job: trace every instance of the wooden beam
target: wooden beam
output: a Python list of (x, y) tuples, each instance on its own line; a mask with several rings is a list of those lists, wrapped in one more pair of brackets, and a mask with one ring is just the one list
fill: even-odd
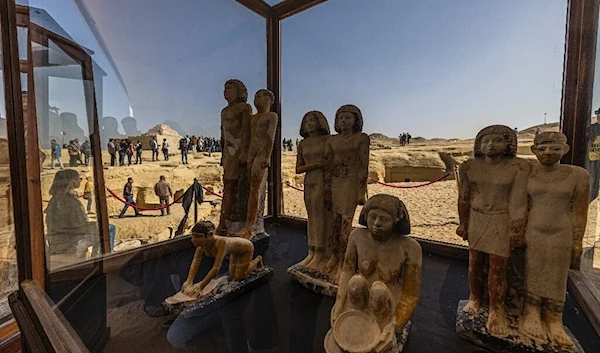
[(95, 89), (93, 71), (93, 61), (88, 55), (82, 66), (83, 85), (88, 117), (88, 126), (92, 129), (88, 132), (92, 151), (92, 159), (94, 175), (94, 192), (100, 239), (102, 246), (103, 254), (110, 254), (111, 250), (110, 245), (109, 226), (105, 183), (99, 123), (98, 113), (95, 94)]
[(272, 11), (272, 7), (269, 4), (262, 0), (235, 0), (250, 10), (265, 18), (268, 18)]
[(281, 20), (299, 13), (322, 3), (328, 0), (286, 0), (274, 6), (273, 5), (273, 10), (279, 20)]
[(562, 158), (563, 163), (584, 167), (587, 156), (587, 129), (591, 122), (593, 86), (596, 52), (596, 46), (598, 23), (599, 0), (570, 0), (568, 4), (566, 39), (561, 110), (561, 130), (567, 137), (571, 150)]
[(11, 177), (11, 189), (13, 197), (14, 223), (16, 238), (18, 273), (20, 282), (29, 279), (33, 279), (43, 288), (44, 284), (45, 258), (43, 223), (41, 204), (39, 153), (37, 139), (37, 131), (36, 124), (32, 124), (32, 115), (26, 113), (23, 103), (20, 76), (20, 64), (18, 52), (17, 25), (15, 4), (13, 0), (0, 0), (0, 23), (2, 31), (2, 49), (6, 113)]
[(277, 114), (279, 118), (275, 138), (273, 151), (271, 161), (271, 168), (269, 169), (268, 202), (269, 215), (272, 215), (276, 222), (281, 214), (281, 194), (282, 190), (281, 177), (282, 140), (281, 124), (282, 120), (281, 113), (281, 21), (273, 14), (267, 18), (267, 88), (273, 92), (275, 97), (275, 101), (271, 110)]

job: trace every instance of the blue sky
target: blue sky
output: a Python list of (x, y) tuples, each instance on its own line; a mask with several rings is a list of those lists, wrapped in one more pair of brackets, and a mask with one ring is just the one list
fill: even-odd
[[(368, 0), (332, 0), (282, 21), (282, 112), (284, 137), (298, 138), (299, 123), (304, 113), (314, 109), (323, 111), (332, 125), (335, 111), (341, 104), (354, 103), (364, 111), (366, 133), (379, 132), (391, 136), (407, 130), (412, 136), (469, 138), (486, 125), (497, 123), (523, 128), (543, 122), (544, 112), (550, 121), (559, 121), (566, 9), (566, 0), (452, 0), (376, 0), (377, 6)], [(201, 128), (211, 133), (218, 127), (220, 111), (225, 104), (222, 94), (222, 83), (229, 78), (240, 78), (246, 83), (251, 95), (266, 84), (264, 20), (232, 0), (217, 0), (194, 2), (179, 0), (81, 1), (87, 5), (124, 79), (127, 92), (120, 85), (72, 0), (29, 0), (31, 6), (43, 8), (79, 43), (95, 51), (94, 59), (109, 73), (104, 82), (103, 116), (111, 115), (119, 120), (128, 115), (130, 102), (140, 129), (145, 130), (164, 120), (175, 120), (195, 134)], [(57, 83), (54, 88), (55, 106), (79, 114), (72, 90)]]

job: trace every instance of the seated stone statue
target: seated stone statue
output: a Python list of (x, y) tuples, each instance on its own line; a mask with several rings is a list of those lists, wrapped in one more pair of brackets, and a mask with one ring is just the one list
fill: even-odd
[(396, 338), (396, 332), (401, 332), (415, 311), (419, 300), (421, 277), (421, 248), (417, 241), (407, 236), (410, 232), (410, 219), (404, 204), (397, 197), (380, 194), (369, 199), (361, 212), (359, 223), (367, 228), (354, 229), (350, 235), (339, 284), (336, 301), (331, 314), (332, 327), (325, 340), (325, 348), (327, 352), (388, 352), (397, 351), (399, 343)]
[(579, 269), (582, 250), (582, 239), (584, 235), (587, 220), (588, 198), (590, 185), (588, 172), (580, 167), (569, 165), (560, 165), (560, 160), (569, 150), (566, 136), (558, 132), (544, 132), (535, 137), (534, 144), (531, 149), (541, 163), (534, 166), (531, 172), (527, 189), (529, 204), (525, 240), (527, 244), (525, 282), (526, 296), (524, 312), (521, 329), (527, 336), (545, 341), (549, 340), (558, 345), (572, 345), (572, 341), (565, 331), (562, 322), (562, 314), (564, 307), (568, 273), (569, 268)]
[[(224, 258), (229, 254), (229, 277), (238, 280), (244, 280), (252, 271), (263, 269), (262, 257), (258, 256), (253, 260), (254, 246), (252, 242), (246, 239), (234, 237), (226, 237), (215, 235), (215, 225), (209, 221), (203, 221), (196, 224), (192, 229), (192, 242), (197, 248), (190, 269), (188, 276), (182, 287), (182, 292), (187, 295), (194, 298), (198, 298), (206, 293), (204, 290), (207, 286), (216, 276), (223, 263)], [(203, 255), (216, 258), (212, 268), (202, 281), (196, 284), (193, 283)]]

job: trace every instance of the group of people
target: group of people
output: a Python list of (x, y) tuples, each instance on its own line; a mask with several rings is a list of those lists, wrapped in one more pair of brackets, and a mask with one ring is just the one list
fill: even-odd
[[(155, 184), (154, 189), (155, 193), (159, 198), (161, 209), (161, 216), (165, 216), (165, 210), (167, 215), (170, 215), (170, 198), (173, 197), (173, 192), (170, 183), (167, 182), (165, 176), (161, 175), (158, 182)], [(123, 189), (123, 196), (125, 200), (125, 204), (118, 218), (123, 218), (129, 207), (133, 208), (136, 217), (142, 215), (134, 199), (133, 186), (134, 181), (132, 177), (129, 177)]]
[[(110, 138), (107, 147), (108, 151), (111, 156), (111, 166), (115, 166), (118, 160), (118, 165), (122, 166), (126, 165), (126, 160), (128, 166), (132, 164), (133, 157), (135, 156), (135, 160), (134, 164), (142, 164), (142, 153), (144, 149), (143, 143), (139, 140), (135, 143), (128, 139), (123, 139), (119, 140), (114, 138)], [(203, 136), (198, 137), (186, 135), (187, 136), (180, 139), (178, 148), (180, 151), (183, 164), (188, 164), (187, 156), (189, 152), (207, 152), (209, 153), (221, 151), (220, 140)], [(152, 154), (152, 161), (159, 161), (159, 151), (162, 152), (164, 162), (169, 160), (170, 145), (165, 137), (160, 144), (155, 135), (149, 143), (149, 147)]]
[[(288, 139), (284, 138), (282, 141), (283, 151), (287, 151), (286, 150), (291, 152), (293, 149), (293, 143), (292, 139)], [(296, 149), (297, 149), (299, 142), (299, 141), (297, 138), (295, 142)]]
[(412, 137), (407, 131), (406, 133), (401, 133), (398, 137), (398, 141), (399, 139), (400, 146), (404, 146), (409, 144)]
[(53, 169), (57, 163), (60, 167), (60, 169), (65, 169), (62, 160), (62, 149), (66, 148), (69, 155), (69, 167), (76, 167), (80, 165), (88, 166), (92, 151), (90, 143), (87, 139), (83, 144), (79, 144), (79, 139), (75, 138), (74, 140), (70, 140), (68, 145), (61, 146), (55, 139), (51, 139), (51, 169)]
[(113, 138), (111, 138), (108, 143), (107, 147), (108, 151), (111, 156), (111, 166), (115, 166), (117, 161), (117, 154), (119, 166), (124, 166), (127, 158), (127, 165), (131, 165), (133, 156), (135, 155), (135, 164), (142, 164), (142, 156), (143, 148), (141, 143), (139, 140), (134, 144), (131, 140), (127, 139), (118, 140)]

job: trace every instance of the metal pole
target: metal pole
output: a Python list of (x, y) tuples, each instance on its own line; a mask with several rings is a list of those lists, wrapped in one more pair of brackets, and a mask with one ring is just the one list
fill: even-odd
[[(193, 191), (194, 212), (194, 223), (195, 225), (198, 221), (198, 204), (197, 199), (196, 188), (194, 188)], [(197, 178), (194, 178), (194, 187), (198, 183)]]

